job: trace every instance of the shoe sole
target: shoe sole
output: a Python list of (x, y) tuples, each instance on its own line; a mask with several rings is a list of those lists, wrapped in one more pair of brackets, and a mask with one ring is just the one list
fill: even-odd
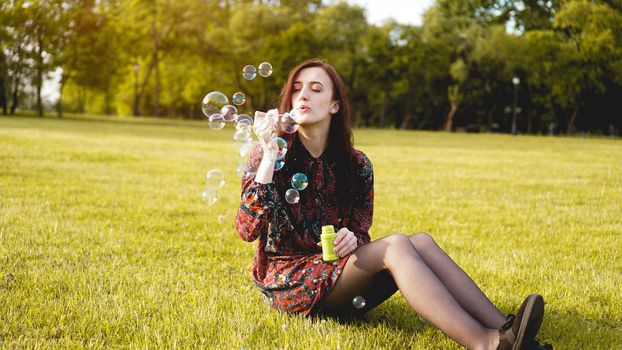
[(544, 301), (542, 296), (538, 294), (529, 295), (516, 339), (512, 348), (512, 350), (526, 350), (526, 343), (524, 347), (523, 344), (524, 340), (529, 339), (534, 339), (538, 332), (543, 320), (544, 308)]

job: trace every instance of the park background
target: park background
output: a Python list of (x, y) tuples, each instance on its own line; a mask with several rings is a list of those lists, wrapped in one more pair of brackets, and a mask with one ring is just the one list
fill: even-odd
[[(0, 3), (0, 59), (3, 114), (0, 118), (0, 348), (18, 348), (411, 349), (459, 349), (458, 345), (418, 317), (398, 294), (357, 322), (349, 323), (285, 316), (269, 309), (251, 280), (250, 267), (256, 245), (239, 240), (232, 223), (239, 201), (238, 159), (231, 135), (234, 125), (212, 131), (201, 112), (200, 102), (207, 91), (244, 92), (248, 101), (239, 109), (249, 112), (273, 108), (288, 70), (303, 58), (320, 57), (335, 65), (345, 78), (353, 104), (355, 146), (371, 157), (375, 174), (375, 215), (371, 235), (373, 240), (395, 232), (428, 231), (505, 313), (513, 312), (527, 293), (540, 292), (547, 300), (545, 321), (539, 336), (559, 349), (621, 349), (622, 299), (618, 293), (622, 272), (622, 145), (620, 141), (621, 3), (617, 1), (438, 1), (425, 12), (421, 25), (367, 23), (364, 9), (344, 2), (294, 1), (7, 1)], [(227, 177), (218, 202), (208, 207), (200, 201), (206, 171), (220, 167)], [(271, 77), (246, 81), (240, 76), (243, 65), (270, 61), (275, 69)], [(60, 75), (60, 100), (41, 97), (45, 80)], [(478, 133), (436, 132), (443, 129)], [(517, 136), (511, 136), (514, 116)]]
[[(382, 24), (368, 23), (363, 7), (343, 2), (324, 2), (317, 0), (260, 1), (156, 1), (136, 0), (114, 1), (75, 0), (71, 1), (3, 1), (0, 5), (0, 106), (5, 114), (13, 114), (18, 108), (37, 110), (40, 116), (46, 111), (86, 113), (202, 119), (199, 102), (208, 91), (220, 90), (229, 96), (238, 91), (246, 93), (248, 110), (266, 110), (276, 104), (280, 87), (292, 65), (310, 57), (326, 58), (343, 75), (352, 102), (353, 122), (357, 126), (533, 133), (581, 133), (619, 135), (622, 128), (619, 103), (622, 92), (622, 4), (619, 0), (599, 1), (574, 1), (442, 0), (434, 2), (424, 13), (421, 25), (403, 24), (388, 20)], [(272, 79), (258, 83), (241, 79), (241, 68), (248, 64), (256, 65), (266, 60), (276, 67)], [(40, 97), (45, 80), (54, 77), (60, 82), (52, 98)]]

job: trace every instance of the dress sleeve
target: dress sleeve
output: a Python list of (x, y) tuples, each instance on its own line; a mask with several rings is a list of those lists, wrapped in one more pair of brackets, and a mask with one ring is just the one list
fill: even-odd
[[(262, 233), (267, 233), (270, 211), (275, 207), (277, 196), (277, 190), (274, 183), (263, 184), (255, 182), (255, 174), (250, 172), (246, 172), (242, 179), (242, 185), (241, 202), (237, 212), (235, 223), (236, 229), (240, 237), (244, 240), (250, 242), (256, 240)], [(261, 147), (256, 147), (251, 153), (247, 167), (255, 170), (261, 160)]]
[(374, 198), (373, 169), (371, 161), (363, 153), (359, 153), (356, 157), (357, 168), (356, 177), (357, 179), (356, 184), (357, 188), (354, 189), (355, 195), (353, 198), (352, 207), (348, 228), (354, 233), (357, 238), (359, 246), (369, 243), (371, 239), (369, 234), (369, 230), (372, 224), (373, 216)]

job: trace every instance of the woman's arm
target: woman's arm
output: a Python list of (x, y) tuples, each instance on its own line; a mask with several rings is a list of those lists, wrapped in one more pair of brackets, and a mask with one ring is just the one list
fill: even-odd
[[(237, 213), (235, 222), (237, 232), (242, 239), (249, 242), (255, 240), (263, 233), (267, 232), (267, 227), (270, 215), (270, 211), (274, 208), (277, 195), (277, 191), (274, 183), (261, 183), (256, 180), (261, 170), (261, 165), (264, 161), (261, 157), (262, 152), (260, 147), (256, 147), (251, 153), (248, 166), (252, 168), (259, 166), (258, 170), (256, 175), (246, 173), (242, 180), (242, 186), (241, 201)], [(269, 171), (270, 182), (272, 179), (272, 171)], [(272, 170), (275, 165), (271, 164)]]
[(261, 155), (261, 161), (259, 164), (255, 178), (255, 182), (262, 184), (267, 184), (272, 182), (273, 173), (278, 151), (279, 149), (274, 139), (277, 129), (278, 111), (274, 108), (266, 113), (258, 112), (255, 113), (255, 121), (253, 127), (253, 129), (258, 138), (263, 155)]
[(278, 119), (278, 113), (275, 109), (266, 114), (256, 113), (253, 129), (259, 140), (261, 147), (254, 148), (249, 157), (248, 167), (252, 169), (257, 169), (256, 173), (245, 174), (242, 181), (241, 203), (236, 216), (236, 230), (242, 239), (251, 242), (267, 231), (267, 227), (270, 210), (275, 208), (275, 201), (278, 195), (274, 184), (272, 183), (276, 158), (278, 147), (273, 139), (275, 133), (276, 123), (275, 114)]

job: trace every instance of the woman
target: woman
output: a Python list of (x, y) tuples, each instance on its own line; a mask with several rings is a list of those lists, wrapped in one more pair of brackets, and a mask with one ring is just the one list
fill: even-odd
[[(281, 92), (280, 112), (295, 110), (299, 127), (296, 134), (285, 135), (289, 145), (284, 168), (274, 171), (278, 149), (272, 140), (275, 125), (266, 118), (256, 120), (254, 130), (262, 146), (252, 153), (249, 162), (257, 168), (256, 174), (247, 174), (242, 181), (242, 201), (236, 217), (236, 227), (241, 238), (247, 241), (259, 240), (253, 264), (253, 277), (268, 303), (281, 311), (306, 315), (363, 313), (382, 303), (398, 290), (417, 313), (457, 342), (470, 349), (540, 349), (535, 338), (543, 318), (544, 302), (540, 295), (529, 295), (515, 316), (510, 315), (506, 318), (487, 298), (475, 284), (444, 252), (429, 235), (422, 233), (412, 235), (394, 234), (371, 242), (368, 232), (372, 223), (373, 205), (373, 167), (366, 155), (352, 147), (352, 136), (349, 124), (349, 106), (343, 82), (332, 66), (315, 58), (294, 68)], [(338, 261), (323, 262), (319, 243), (322, 225), (332, 225), (338, 229), (335, 245)], [(294, 173), (304, 173), (309, 179), (308, 187), (300, 192), (300, 203), (290, 204), (284, 199), (284, 192), (291, 187), (290, 181)], [(353, 306), (352, 299), (361, 296), (366, 303)]]

